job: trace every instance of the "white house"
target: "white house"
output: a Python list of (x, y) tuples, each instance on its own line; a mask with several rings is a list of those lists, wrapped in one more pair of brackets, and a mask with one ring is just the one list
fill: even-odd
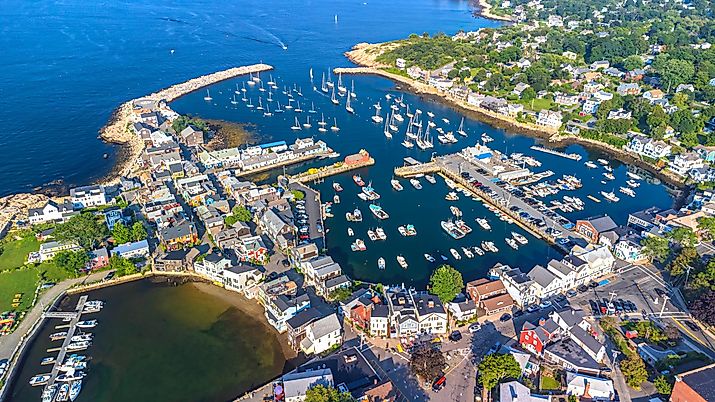
[(40, 208), (30, 208), (28, 211), (28, 218), (31, 225), (49, 222), (63, 222), (69, 219), (74, 213), (74, 209), (73, 204), (68, 202), (59, 204), (49, 199), (44, 206)]
[(395, 64), (397, 68), (402, 70), (405, 69), (406, 65), (406, 63), (405, 59), (401, 58), (397, 58), (395, 62)]
[(632, 236), (628, 236), (620, 239), (616, 244), (614, 248), (614, 253), (615, 257), (624, 261), (631, 263), (633, 263), (646, 260), (648, 257), (643, 253), (643, 248), (637, 238)]
[(74, 188), (70, 190), (70, 199), (75, 208), (78, 209), (106, 205), (108, 202), (104, 188), (98, 185), (93, 185), (91, 186), (86, 186)]
[(387, 337), (389, 334), (389, 322), (390, 312), (388, 306), (383, 304), (379, 304), (374, 306), (371, 312), (370, 316), (369, 327), (370, 336)]
[(499, 384), (500, 393), (499, 402), (549, 402), (552, 400), (551, 396), (532, 394), (530, 389), (524, 385), (516, 381), (512, 381)]
[(583, 103), (582, 108), (582, 113), (587, 114), (595, 114), (599, 107), (601, 102), (595, 99), (588, 99)]
[(633, 116), (631, 111), (626, 111), (623, 109), (619, 109), (617, 110), (613, 110), (609, 111), (609, 113), (607, 117), (607, 119), (612, 120), (625, 119), (629, 119)]
[(134, 258), (144, 258), (149, 256), (149, 246), (147, 240), (142, 240), (137, 242), (127, 243), (120, 245), (113, 249), (111, 251), (113, 255), (117, 255), (123, 258), (129, 259)]
[(632, 152), (652, 158), (657, 159), (669, 156), (671, 152), (671, 146), (660, 140), (656, 140), (640, 135), (634, 135), (626, 147), (626, 149)]
[(704, 162), (699, 155), (693, 152), (685, 152), (687, 153), (677, 154), (669, 164), (669, 169), (675, 173), (681, 176), (686, 176), (691, 169), (696, 169), (701, 168), (705, 166)]
[(337, 345), (342, 344), (342, 328), (336, 314), (333, 313), (325, 317), (317, 320), (308, 325), (306, 329), (306, 337), (300, 343), (301, 350), (307, 355), (312, 354), (319, 354), (324, 352)]
[(612, 380), (575, 373), (568, 371), (566, 375), (567, 391), (567, 395), (574, 395), (580, 398), (589, 398), (593, 401), (611, 401), (615, 399), (615, 393)]
[(538, 114), (536, 124), (556, 128), (560, 127), (562, 123), (562, 115), (560, 112), (547, 110), (543, 109)]
[(39, 261), (42, 262), (50, 260), (62, 251), (79, 251), (83, 249), (75, 242), (65, 242), (53, 241), (49, 242), (40, 244), (39, 253)]
[(262, 271), (257, 267), (244, 264), (236, 266), (232, 266), (223, 270), (223, 281), (225, 288), (231, 290), (243, 293), (245, 293), (255, 286), (263, 277)]
[(312, 388), (318, 385), (330, 388), (334, 386), (332, 371), (328, 368), (312, 370), (302, 372), (293, 372), (283, 375), (282, 380), (285, 402), (301, 402), (305, 400), (308, 389)]

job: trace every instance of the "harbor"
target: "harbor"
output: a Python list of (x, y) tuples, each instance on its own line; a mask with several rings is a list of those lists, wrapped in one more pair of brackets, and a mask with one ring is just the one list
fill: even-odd
[(374, 165), (375, 161), (366, 150), (362, 150), (356, 154), (346, 158), (341, 162), (337, 162), (331, 165), (317, 168), (311, 168), (306, 171), (293, 175), (289, 176), (289, 180), (291, 181), (303, 183), (308, 183), (324, 179), (328, 177), (345, 173), (354, 170)]

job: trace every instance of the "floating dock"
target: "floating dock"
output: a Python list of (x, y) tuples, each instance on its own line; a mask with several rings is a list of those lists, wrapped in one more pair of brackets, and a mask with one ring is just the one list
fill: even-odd
[[(55, 318), (70, 319), (67, 335), (64, 339), (62, 345), (58, 348), (53, 348), (52, 351), (59, 351), (50, 374), (51, 376), (45, 387), (46, 388), (51, 386), (55, 383), (56, 379), (59, 374), (59, 369), (65, 360), (68, 345), (71, 343), (71, 339), (74, 335), (77, 328), (77, 324), (81, 317), (84, 306), (89, 296), (84, 295), (79, 298), (78, 303), (74, 312), (47, 312), (42, 315), (46, 318)], [(49, 353), (52, 350), (48, 350)]]
[(566, 153), (551, 149), (535, 145), (532, 145), (530, 149), (550, 154), (558, 156), (577, 161), (580, 161), (582, 158), (582, 156), (576, 153)]

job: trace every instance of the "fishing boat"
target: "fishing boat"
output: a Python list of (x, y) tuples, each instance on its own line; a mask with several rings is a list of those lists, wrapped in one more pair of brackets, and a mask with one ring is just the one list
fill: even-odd
[(524, 236), (516, 232), (511, 232), (512, 237), (520, 244), (524, 245), (528, 243), (528, 239)]
[(367, 231), (368, 238), (372, 241), (374, 241), (378, 240), (378, 238), (374, 231), (371, 229)]
[(459, 239), (463, 238), (466, 234), (457, 227), (453, 222), (449, 221), (441, 221), (440, 223), (443, 230), (451, 237), (458, 240)]
[(456, 201), (460, 199), (456, 193), (457, 192), (450, 192), (445, 196), (445, 200), (452, 201)]
[(302, 130), (302, 129), (297, 117), (295, 117), (294, 125), (292, 127), (291, 125), (291, 130), (297, 131), (298, 130)]
[(422, 189), (422, 186), (419, 180), (414, 178), (413, 178), (409, 180), (411, 181), (410, 182), (415, 189), (420, 190)]
[(92, 343), (88, 341), (85, 341), (81, 342), (71, 343), (65, 348), (69, 351), (75, 351), (84, 350), (88, 348), (91, 344)]
[(63, 339), (67, 336), (67, 332), (65, 331), (61, 332), (54, 333), (49, 336), (50, 340), (54, 341)]
[(57, 390), (59, 386), (58, 384), (53, 384), (49, 386), (48, 386), (44, 389), (42, 394), (41, 397), (41, 401), (44, 402), (50, 402), (54, 401), (55, 396), (57, 392)]
[(335, 117), (334, 119), (334, 124), (332, 125), (330, 129), (335, 132), (338, 132), (340, 129), (337, 124), (337, 121)]
[(384, 270), (386, 266), (386, 262), (384, 258), (383, 257), (379, 257), (377, 263), (378, 267), (380, 270)]
[(348, 228), (347, 230), (347, 234), (350, 238), (351, 237), (354, 235), (354, 232), (352, 228)]
[(60, 386), (55, 401), (60, 402), (64, 402), (68, 401), (69, 397), (69, 393), (70, 385), (66, 383)]
[(210, 93), (208, 89), (207, 90), (207, 94), (204, 98), (205, 101), (212, 101), (213, 98), (210, 95)]
[(387, 236), (383, 228), (379, 227), (375, 230), (375, 233), (378, 239), (381, 240), (386, 240), (387, 238)]
[[(354, 110), (352, 106), (351, 105), (351, 100), (350, 102), (351, 97), (348, 95), (345, 108), (348, 113), (354, 113)], [(349, 95), (349, 91), (348, 94)]]
[(424, 257), (428, 262), (435, 262), (435, 258), (432, 255), (426, 253), (425, 252)]
[(392, 187), (397, 191), (401, 191), (404, 189), (400, 182), (398, 180), (394, 179), (393, 178), (390, 182)]
[(493, 141), (494, 139), (485, 133), (484, 132), (481, 136), (482, 141), (485, 143), (487, 143)]
[(362, 221), (362, 215), (360, 210), (356, 208), (352, 213), (348, 212), (346, 214), (346, 219), (347, 221), (358, 222)]
[(512, 238), (505, 238), (505, 242), (512, 248), (516, 250), (517, 250), (519, 246), (517, 242)]
[(83, 380), (80, 379), (73, 381), (70, 386), (69, 397), (71, 401), (74, 401), (77, 397), (81, 391), (82, 385), (82, 381)]
[(341, 185), (339, 183), (335, 182), (332, 185), (333, 189), (337, 192), (339, 192), (343, 191), (343, 189)]
[(597, 165), (591, 161), (587, 161), (586, 163), (585, 161), (585, 166), (591, 169), (597, 168)]
[(465, 234), (468, 234), (472, 232), (473, 231), (471, 227), (467, 225), (462, 219), (455, 221), (454, 223), (460, 231), (461, 231)]
[(426, 181), (427, 181), (432, 184), (436, 184), (436, 180), (434, 176), (427, 174), (424, 177)]
[(457, 130), (457, 133), (462, 136), (466, 137), (467, 135), (466, 131), (464, 131), (464, 117), (462, 117), (460, 124)]
[(488, 222), (485, 218), (476, 218), (475, 221), (485, 230), (491, 230), (491, 227)]
[(627, 195), (631, 197), (635, 197), (636, 195), (635, 191), (632, 189), (628, 187), (620, 187), (619, 190), (622, 193)]
[(452, 248), (449, 249), (451, 250), (449, 250), (452, 256), (457, 260), (461, 260), (462, 257), (461, 256), (456, 249)]
[(92, 339), (92, 334), (88, 333), (89, 334), (83, 334), (72, 336), (70, 340), (72, 342), (84, 342), (91, 341)]
[[(372, 121), (376, 123), (380, 123), (383, 122), (384, 118), (380, 115), (380, 108), (375, 107), (375, 113), (376, 114), (371, 117)], [(379, 106), (379, 101), (378, 104)]]
[(600, 191), (600, 193), (603, 197), (612, 202), (617, 202), (621, 199), (620, 198), (616, 196), (614, 192), (610, 192)]
[(98, 324), (98, 320), (94, 319), (92, 320), (80, 321), (77, 323), (77, 327), (80, 328), (86, 329), (87, 328), (93, 328)]
[(373, 215), (379, 219), (384, 220), (389, 218), (389, 214), (382, 209), (383, 208), (378, 205), (374, 204), (370, 204), (369, 207), (370, 211), (374, 214)]
[(30, 386), (37, 386), (44, 385), (48, 382), (52, 375), (48, 374), (39, 374), (41, 375), (36, 375), (31, 378), (29, 382)]
[(370, 182), (367, 186), (362, 187), (361, 192), (365, 195), (367, 200), (376, 200), (381, 198), (380, 194), (375, 191)]
[(407, 269), (408, 268), (408, 264), (406, 260), (403, 256), (399, 255), (396, 258), (398, 262), (398, 263), (403, 269)]
[(366, 247), (364, 241), (360, 239), (356, 239), (351, 245), (351, 250), (354, 252), (365, 251), (366, 249)]
[(361, 187), (366, 185), (365, 184), (365, 183), (359, 174), (356, 174), (352, 176), (354, 183)]
[(466, 247), (461, 247), (462, 253), (468, 258), (474, 258), (474, 253)]

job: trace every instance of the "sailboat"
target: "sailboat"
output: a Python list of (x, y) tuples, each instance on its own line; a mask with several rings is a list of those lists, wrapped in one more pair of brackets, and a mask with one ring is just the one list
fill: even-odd
[(331, 80), (330, 69), (328, 69), (328, 75), (327, 79), (326, 84), (328, 88), (334, 88), (334, 84)]
[(204, 98), (205, 101), (211, 101), (213, 99), (210, 95), (208, 88), (207, 90), (207, 94)]
[(314, 102), (311, 102), (311, 107), (308, 111), (308, 113), (314, 114), (317, 113), (317, 112), (314, 107)]
[(307, 116), (307, 118), (306, 123), (303, 123), (303, 127), (306, 128), (311, 128), (312, 126), (310, 122), (310, 116)]
[[(375, 115), (371, 117), (372, 121), (376, 123), (380, 123), (384, 120), (382, 116), (380, 114), (380, 109), (376, 107), (375, 110)], [(378, 104), (379, 106), (379, 103)]]
[(275, 82), (273, 79), (272, 74), (268, 77), (270, 78), (268, 82), (267, 81), (267, 85), (271, 87), (275, 86), (276, 83)]
[(347, 90), (345, 86), (343, 86), (342, 79), (342, 73), (339, 73), (337, 88), (338, 90), (341, 94), (346, 92)]
[(286, 108), (284, 109), (291, 110), (295, 107), (292, 105), (293, 99), (288, 99), (288, 104), (284, 107)]
[(262, 110), (264, 109), (262, 104), (262, 100), (261, 97), (259, 97), (258, 102), (258, 107), (257, 105), (256, 110)]
[(268, 93), (267, 101), (269, 102), (273, 102), (272, 93), (270, 90)]
[(261, 80), (259, 90), (261, 92), (265, 92), (265, 88), (263, 87), (263, 83)]
[(266, 105), (266, 109), (263, 114), (264, 117), (269, 117), (273, 115), (271, 111), (270, 110), (268, 105)]
[(406, 113), (405, 113), (408, 118), (413, 118), (414, 116), (414, 114), (410, 112), (409, 107), (409, 105), (410, 104), (406, 105)]
[(234, 105), (236, 105), (238, 103), (236, 99), (235, 94), (232, 97), (232, 99), (230, 103)]
[(244, 83), (243, 81), (241, 91), (245, 93), (246, 92), (247, 92), (245, 85), (245, 81)]
[(464, 130), (463, 127), (464, 121), (464, 117), (462, 117), (459, 127), (457, 131), (458, 134), (462, 136), (467, 136), (467, 134)]
[(347, 112), (352, 113), (354, 113), (354, 110), (351, 105), (350, 98), (350, 92), (348, 92), (348, 94), (345, 108)]
[(336, 105), (340, 104), (339, 103), (339, 102), (335, 96), (335, 88), (333, 87), (331, 98), (331, 102)]
[(295, 101), (297, 102), (297, 106), (295, 107), (294, 112), (299, 113), (303, 112), (302, 111), (301, 106), (300, 108), (300, 103), (299, 101)]
[(324, 116), (321, 112), (321, 120), (318, 124), (319, 126), (318, 131), (321, 132), (326, 132), (327, 130), (325, 127), (327, 124), (324, 119)]
[(350, 95), (352, 98), (356, 98), (357, 96), (354, 90), (354, 80), (351, 80), (351, 86)]
[(247, 104), (245, 105), (249, 108), (253, 108), (255, 106), (251, 103), (253, 102), (249, 99)]
[(325, 93), (328, 93), (328, 87), (326, 84), (325, 77), (325, 73), (322, 73), (321, 84), (321, 91)]
[(252, 73), (249, 73), (249, 80), (247, 80), (247, 84), (248, 82), (249, 86), (251, 86), (255, 85), (254, 77), (253, 77)]
[(389, 126), (390, 130), (394, 131), (398, 131), (398, 127), (394, 124), (394, 112), (392, 112), (389, 121)]
[(237, 83), (236, 84), (236, 90), (233, 92), (236, 94), (240, 94), (240, 89)]
[(285, 110), (281, 109), (281, 106), (279, 101), (277, 101), (277, 108), (275, 109), (275, 113), (283, 113), (284, 111)]
[(295, 117), (295, 122), (293, 126), (292, 125), (291, 130), (297, 131), (302, 129), (297, 117)]
[(388, 138), (392, 138), (392, 134), (389, 129), (389, 122), (387, 121), (385, 122), (384, 135)]
[(334, 120), (334, 124), (335, 125), (331, 126), (331, 130), (335, 132), (339, 131), (340, 129), (337, 124), (337, 121), (335, 117)]
[(418, 130), (418, 134), (417, 145), (420, 149), (425, 150), (429, 149), (434, 147), (434, 146), (430, 138), (429, 132), (430, 130), (429, 125), (425, 131), (425, 132), (424, 136), (420, 136), (421, 128)]

